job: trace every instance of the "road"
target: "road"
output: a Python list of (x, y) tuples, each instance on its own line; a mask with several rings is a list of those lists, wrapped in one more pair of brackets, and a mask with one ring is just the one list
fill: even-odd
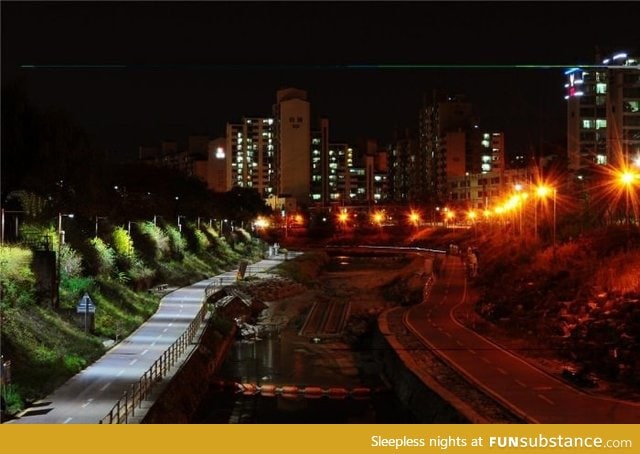
[(457, 257), (447, 257), (443, 275), (438, 279), (426, 301), (409, 309), (405, 315), (405, 323), (425, 344), (470, 381), (530, 423), (640, 423), (640, 404), (593, 396), (579, 390), (537, 368), (520, 357), (502, 348), (464, 326), (454, 316), (455, 310), (466, 303), (466, 280), (463, 266)]
[[(37, 402), (21, 414), (19, 418), (6, 422), (14, 424), (96, 424), (107, 415), (122, 396), (163, 354), (184, 333), (199, 311), (205, 298), (205, 290), (211, 285), (227, 285), (236, 281), (237, 270), (233, 270), (171, 292), (162, 298), (157, 312), (128, 337), (111, 349), (96, 362), (73, 377), (47, 397)], [(281, 255), (249, 265), (246, 274), (257, 277), (268, 277), (270, 269), (280, 264), (284, 257)], [(294, 257), (297, 253), (289, 252), (289, 258)]]

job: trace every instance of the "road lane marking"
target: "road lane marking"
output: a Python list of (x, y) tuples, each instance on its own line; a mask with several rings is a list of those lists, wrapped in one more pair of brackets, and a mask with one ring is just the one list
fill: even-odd
[(165, 328), (163, 331), (163, 333), (168, 331), (168, 328)]
[(116, 376), (118, 377), (120, 376), (125, 372), (123, 368), (122, 370), (120, 370)]
[(171, 322), (167, 325), (170, 327), (174, 324)]
[(447, 337), (452, 338), (452, 335), (448, 332), (445, 333), (445, 334)]
[(458, 340), (455, 341), (455, 342), (457, 345), (462, 347), (464, 345)]
[(496, 370), (500, 373), (506, 376), (507, 374), (508, 376), (508, 372), (501, 368), (497, 367)]
[(111, 382), (110, 382), (106, 384), (101, 388), (100, 389), (101, 392), (106, 390), (111, 384)]
[(555, 405), (555, 401), (554, 403), (552, 400), (545, 396), (541, 394), (537, 394), (537, 396), (548, 403), (552, 405)]
[(63, 423), (63, 424), (67, 424), (68, 423), (73, 419), (72, 417), (68, 417)]
[(149, 345), (151, 346), (155, 346), (156, 344), (155, 340), (154, 342)]
[(91, 397), (90, 399), (88, 399), (86, 403), (85, 403), (80, 407), (85, 408), (89, 405), (90, 405), (93, 400)]
[(150, 349), (145, 349), (145, 350), (141, 352), (141, 356), (146, 354), (149, 350)]
[(522, 387), (526, 388), (526, 384), (517, 379), (514, 379), (515, 383)]
[(477, 354), (477, 353), (476, 351), (472, 349), (468, 349), (469, 352), (473, 354)]
[(491, 361), (488, 359), (484, 357), (480, 357), (481, 360), (488, 364), (491, 364)]
[(130, 361), (129, 365), (133, 365), (139, 360), (137, 359), (132, 359), (134, 360)]

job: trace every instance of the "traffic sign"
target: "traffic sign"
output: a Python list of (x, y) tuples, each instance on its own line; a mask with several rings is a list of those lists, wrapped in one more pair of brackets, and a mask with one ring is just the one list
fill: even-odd
[(96, 307), (87, 293), (85, 293), (78, 303), (76, 307), (77, 313), (95, 313)]

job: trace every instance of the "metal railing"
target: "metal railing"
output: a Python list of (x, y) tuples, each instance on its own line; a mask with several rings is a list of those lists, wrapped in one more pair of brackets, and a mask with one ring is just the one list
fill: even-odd
[(108, 414), (99, 421), (100, 424), (115, 424), (128, 423), (129, 417), (135, 415), (135, 409), (141, 407), (142, 402), (148, 397), (152, 390), (153, 386), (163, 379), (168, 373), (177, 361), (184, 351), (188, 348), (205, 318), (207, 310), (207, 305), (203, 304), (196, 316), (189, 325), (185, 332), (165, 351), (143, 375), (137, 382), (131, 384), (130, 388), (126, 390)]
[(205, 288), (203, 304), (198, 313), (187, 329), (142, 376), (138, 381), (134, 383), (126, 390), (107, 415), (100, 420), (99, 424), (115, 424), (128, 423), (129, 416), (135, 416), (135, 409), (140, 408), (142, 403), (150, 394), (154, 385), (165, 377), (181, 355), (192, 342), (194, 337), (205, 318), (207, 311), (209, 297), (222, 287), (235, 282), (237, 278), (222, 276), (217, 278)]

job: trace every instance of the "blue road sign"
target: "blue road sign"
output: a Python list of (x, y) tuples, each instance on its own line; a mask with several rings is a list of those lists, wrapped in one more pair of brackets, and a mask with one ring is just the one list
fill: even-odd
[(95, 313), (96, 307), (87, 293), (85, 293), (78, 303), (76, 307), (77, 313)]

